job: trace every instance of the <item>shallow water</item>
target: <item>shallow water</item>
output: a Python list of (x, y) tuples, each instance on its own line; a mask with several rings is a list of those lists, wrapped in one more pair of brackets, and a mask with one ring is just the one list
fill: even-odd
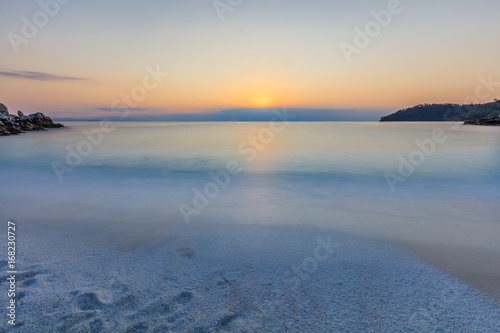
[[(435, 153), (416, 169), (415, 178), (457, 179), (469, 176), (474, 179), (498, 177), (500, 173), (497, 167), (500, 159), (500, 134), (497, 128), (464, 126), (454, 123), (296, 123), (283, 124), (281, 131), (270, 131), (268, 123), (142, 123), (114, 122), (112, 133), (105, 133), (101, 144), (93, 145), (88, 156), (83, 156), (79, 169), (111, 173), (130, 172), (127, 176), (144, 177), (164, 176), (171, 172), (192, 173), (203, 173), (223, 167), (228, 160), (237, 159), (245, 165), (245, 173), (283, 174), (288, 173), (323, 174), (330, 179), (336, 175), (345, 179), (357, 176), (378, 178), (387, 171), (392, 171), (397, 167), (399, 153), (405, 157), (418, 147), (414, 141), (432, 139), (433, 130), (441, 129), (446, 137), (444, 142), (437, 145)], [(66, 128), (2, 138), (0, 142), (0, 156), (3, 168), (7, 166), (50, 170), (51, 161), (65, 162), (67, 144), (76, 150), (78, 143), (88, 140), (82, 132), (99, 129), (98, 122), (75, 122), (66, 124)], [(260, 144), (260, 150), (253, 162), (243, 162), (251, 155), (248, 151), (250, 144), (244, 145), (242, 154), (237, 147), (260, 132), (269, 143)], [(269, 132), (273, 132), (271, 140), (267, 140)]]
[[(99, 130), (98, 122), (75, 122), (66, 124), (67, 128), (0, 138), (1, 199), (9, 207), (7, 212), (18, 218), (39, 215), (53, 205), (57, 206), (47, 218), (72, 220), (76, 211), (83, 217), (95, 217), (95, 212), (106, 213), (107, 223), (113, 223), (113, 216), (147, 214), (160, 216), (166, 213), (180, 218), (179, 204), (191, 205), (195, 195), (192, 189), (207, 190), (213, 197), (199, 215), (192, 215), (192, 219), (205, 220), (221, 215), (229, 221), (237, 223), (256, 223), (329, 224), (327, 216), (343, 211), (359, 214), (415, 217), (432, 216), (438, 220), (458, 218), (466, 222), (498, 222), (497, 209), (500, 196), (500, 131), (496, 128), (464, 126), (454, 123), (284, 123), (280, 131), (270, 131), (268, 123), (114, 123), (114, 131), (94, 137), (93, 145), (82, 132)], [(237, 161), (243, 171), (221, 180), (230, 185), (214, 187), (211, 175), (226, 171), (228, 161)], [(402, 159), (409, 161), (412, 155), (416, 163), (410, 175), (406, 167), (398, 171)], [(442, 130), (443, 143), (429, 143), (436, 129)], [(263, 141), (252, 148), (250, 140), (260, 134)], [(427, 142), (427, 156), (414, 141)], [(82, 153), (67, 160), (68, 149)], [(388, 174), (392, 182), (397, 177), (391, 186), (387, 181)], [(59, 177), (53, 166), (59, 168)], [(25, 201), (32, 202), (26, 208)]]

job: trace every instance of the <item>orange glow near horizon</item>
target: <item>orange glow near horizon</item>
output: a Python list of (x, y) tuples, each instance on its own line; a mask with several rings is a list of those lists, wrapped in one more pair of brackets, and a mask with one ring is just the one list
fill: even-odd
[[(204, 78), (198, 80), (182, 77), (167, 78), (157, 89), (149, 91), (145, 99), (135, 103), (138, 108), (148, 110), (149, 114), (168, 113), (193, 113), (235, 108), (295, 107), (302, 108), (342, 108), (346, 109), (369, 108), (385, 108), (396, 111), (399, 107), (409, 107), (422, 103), (463, 103), (474, 91), (479, 82), (478, 77), (471, 75), (457, 75), (454, 82), (446, 84), (443, 80), (428, 81), (409, 75), (398, 79), (378, 76), (367, 71), (362, 75), (345, 76), (324, 80), (313, 81), (300, 78), (288, 81), (278, 76), (259, 79), (241, 76), (230, 81)], [(0, 91), (4, 92), (0, 102), (5, 104), (14, 112), (19, 109), (29, 113), (39, 111), (61, 117), (84, 117), (109, 115), (97, 108), (110, 108), (114, 100), (124, 95), (131, 95), (134, 88), (143, 81), (143, 72), (117, 79), (111, 76), (79, 81), (39, 81), (14, 78), (0, 80)], [(491, 99), (500, 97), (491, 95)], [(126, 106), (122, 102), (119, 107)]]
[(255, 95), (257, 96), (253, 97), (252, 102), (253, 106), (258, 107), (266, 107), (270, 105), (272, 100), (268, 95), (264, 94), (259, 94), (261, 95)]

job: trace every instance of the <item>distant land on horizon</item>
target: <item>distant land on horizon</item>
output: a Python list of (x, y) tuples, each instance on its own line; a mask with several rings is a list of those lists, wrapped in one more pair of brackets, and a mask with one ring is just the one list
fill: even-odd
[(456, 121), (477, 120), (489, 117), (500, 117), (500, 100), (495, 102), (480, 104), (470, 104), (466, 105), (449, 103), (439, 104), (420, 104), (416, 106), (402, 109), (386, 116), (387, 110), (378, 109), (364, 110), (349, 109), (287, 108), (278, 107), (272, 108), (236, 108), (210, 112), (190, 113), (144, 114), (135, 113), (124, 117), (125, 110), (109, 111), (110, 116), (104, 117), (74, 118), (53, 118), (58, 121), (98, 121), (105, 118), (115, 121), (152, 121), (181, 122), (266, 122), (271, 121), (277, 116), (273, 110), (277, 110), (282, 113), (286, 108), (286, 114), (291, 115), (287, 120), (293, 122), (322, 122), (377, 121), (385, 122), (390, 121)]
[(478, 120), (490, 117), (496, 117), (500, 116), (500, 101), (495, 99), (495, 102), (480, 104), (472, 104), (464, 105), (447, 103), (449, 104), (422, 104), (412, 107), (400, 110), (387, 116), (381, 117), (380, 122), (389, 121), (455, 121)]
[[(217, 111), (213, 112), (195, 113), (146, 114), (132, 114), (122, 118), (126, 110), (109, 111), (110, 116), (106, 117), (76, 118), (65, 118), (53, 117), (58, 121), (96, 121), (105, 118), (112, 120), (123, 121), (144, 121), (199, 122), (265, 122), (272, 121), (277, 115), (272, 110), (277, 110), (282, 114), (284, 109), (290, 117), (286, 119), (293, 122), (312, 122), (316, 121), (320, 122), (349, 121), (378, 121), (382, 115), (387, 113), (387, 109), (355, 110), (357, 109), (319, 109), (270, 107), (268, 108), (236, 108)], [(113, 115), (115, 112), (117, 116)]]

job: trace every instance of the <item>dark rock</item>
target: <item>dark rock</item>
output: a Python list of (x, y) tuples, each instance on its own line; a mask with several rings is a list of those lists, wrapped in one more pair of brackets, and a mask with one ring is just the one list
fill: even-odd
[(8, 108), (3, 104), (0, 103), (0, 115), (3, 115), (8, 116), (9, 114)]
[(1, 121), (0, 122), (0, 136), (3, 136), (11, 134), (9, 133), (7, 128), (5, 124)]
[(484, 118), (477, 120), (466, 120), (464, 123), (464, 125), (474, 125), (493, 126), (500, 126), (500, 116), (498, 117), (492, 117)]
[(36, 114), (32, 114), (27, 117), (31, 122), (32, 123), (39, 126), (43, 128), (56, 128), (63, 127), (63, 125), (54, 123), (50, 118), (46, 116), (42, 113), (34, 113)]
[(0, 103), (0, 136), (4, 136), (14, 134), (25, 133), (22, 131), (41, 130), (45, 130), (45, 128), (56, 128), (63, 127), (63, 124), (54, 123), (50, 118), (46, 116), (42, 113), (35, 113), (25, 117), (24, 112), (18, 111), (18, 116), (9, 114), (7, 109), (4, 105)]

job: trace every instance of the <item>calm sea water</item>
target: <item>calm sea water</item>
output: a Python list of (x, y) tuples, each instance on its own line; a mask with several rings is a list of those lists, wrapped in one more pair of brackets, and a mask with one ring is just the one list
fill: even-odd
[[(195, 208), (197, 213), (188, 214), (190, 223), (218, 222), (256, 224), (300, 224), (329, 226), (355, 233), (391, 226), (427, 222), (432, 224), (451, 223), (462, 225), (484, 223), (498, 231), (498, 206), (500, 199), (500, 128), (465, 126), (453, 123), (290, 123), (274, 131), (268, 123), (167, 123), (129, 122), (115, 123), (114, 132), (94, 136), (94, 144), (83, 133), (99, 129), (98, 122), (73, 122), (60, 129), (0, 138), (0, 201), (2, 205), (1, 218), (78, 227), (107, 226), (100, 231), (116, 235), (133, 233), (136, 225), (160, 225), (167, 222), (185, 223), (181, 207)], [(220, 176), (229, 166), (238, 163), (242, 171), (229, 177)], [(490, 242), (492, 247), (500, 247), (495, 240), (482, 237), (477, 243)], [(439, 142), (430, 143), (435, 130), (442, 131)], [(80, 152), (79, 156), (68, 159), (68, 151)], [(205, 199), (196, 199), (197, 193), (206, 191)], [(417, 145), (416, 140), (426, 143), (427, 151)], [(403, 160), (411, 164), (410, 171), (401, 165)], [(215, 185), (214, 177), (219, 177), (223, 185)], [(387, 181), (388, 176), (394, 181), (391, 187)]]

